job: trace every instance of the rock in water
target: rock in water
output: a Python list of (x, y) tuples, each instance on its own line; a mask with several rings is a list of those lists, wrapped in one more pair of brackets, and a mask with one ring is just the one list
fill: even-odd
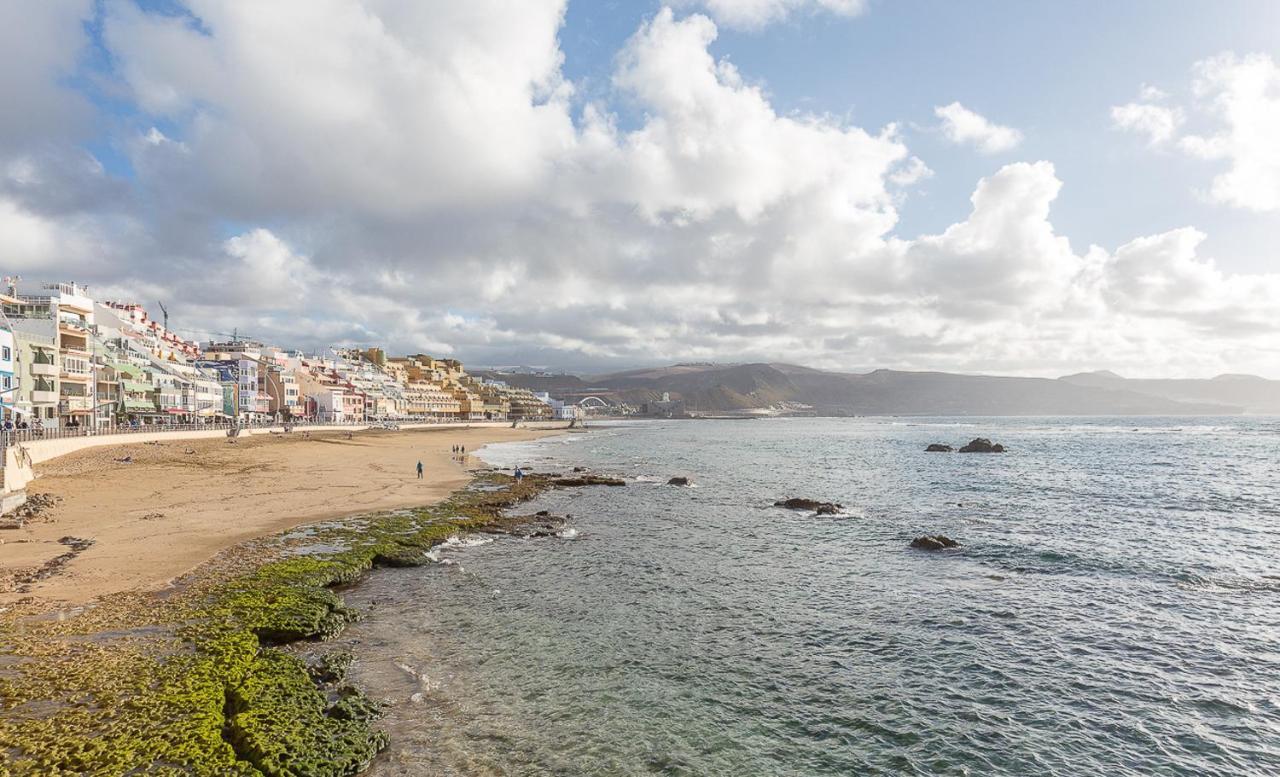
[(557, 536), (565, 527), (567, 521), (566, 517), (552, 515), (547, 511), (540, 511), (533, 515), (497, 516), (484, 525), (478, 526), (475, 530), (481, 533), (507, 535), (520, 538), (536, 538)]
[(687, 486), (691, 483), (688, 477), (673, 477), (669, 479), (667, 484), (677, 486)]
[(959, 543), (943, 535), (924, 535), (914, 539), (910, 544), (910, 547), (922, 550), (934, 551), (949, 548), (959, 547)]
[(1001, 453), (1005, 452), (1005, 448), (999, 444), (993, 444), (988, 438), (976, 438), (958, 450), (962, 453), (970, 453), (974, 452), (983, 453)]
[(611, 486), (625, 486), (626, 484), (624, 480), (616, 478), (594, 475), (584, 475), (576, 477), (561, 477), (553, 478), (548, 481), (553, 485), (559, 487)]
[(782, 507), (794, 510), (811, 510), (820, 515), (826, 515), (835, 514), (843, 508), (841, 504), (802, 498), (788, 498), (790, 499), (775, 501), (774, 506)]
[(927, 446), (926, 452), (951, 452), (954, 450), (950, 445), (935, 443)]

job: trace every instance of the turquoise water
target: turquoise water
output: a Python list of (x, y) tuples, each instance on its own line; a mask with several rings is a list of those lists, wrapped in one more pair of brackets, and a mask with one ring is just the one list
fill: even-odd
[[(583, 465), (629, 478), (628, 487), (556, 492), (529, 508), (572, 514), (572, 538), (466, 544), (443, 550), (438, 566), (379, 572), (347, 596), (371, 615), (343, 637), (357, 649), (356, 679), (388, 702), (393, 746), (373, 770), (377, 775), (847, 775), (851, 774), (1272, 775), (1280, 773), (1280, 425), (1277, 419), (1107, 419), (800, 419), (644, 423), (483, 451), (493, 463), (547, 469)], [(772, 502), (791, 495), (838, 501), (847, 514), (820, 518), (774, 508)], [(1005, 455), (925, 454), (928, 442), (959, 443), (988, 436), (1011, 450)], [(946, 533), (964, 546), (933, 554), (907, 548), (912, 536)], [(664, 485), (673, 474), (693, 477), (693, 489)]]

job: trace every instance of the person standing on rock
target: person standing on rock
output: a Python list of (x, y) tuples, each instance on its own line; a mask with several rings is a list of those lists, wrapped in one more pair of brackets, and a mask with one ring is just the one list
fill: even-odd
[(416, 466), (417, 479), (422, 480), (424, 477), (424, 464), (419, 460)]
[(517, 484), (521, 483), (523, 479), (524, 475), (523, 471), (518, 465), (514, 471), (514, 477)]

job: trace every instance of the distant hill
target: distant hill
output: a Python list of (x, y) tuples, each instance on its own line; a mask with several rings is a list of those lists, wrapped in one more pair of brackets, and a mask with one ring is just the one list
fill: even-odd
[(488, 376), (573, 401), (592, 394), (635, 405), (661, 398), (663, 392), (683, 401), (690, 412), (723, 413), (784, 406), (793, 411), (802, 404), (809, 413), (824, 415), (1180, 415), (1280, 412), (1280, 383), (1250, 376), (1226, 376), (1204, 381), (1132, 381), (1107, 372), (1081, 374), (1054, 379), (879, 370), (868, 373), (837, 373), (781, 363), (723, 364), (698, 363), (582, 377), (493, 373)]
[(1280, 414), (1280, 381), (1273, 381), (1250, 375), (1226, 374), (1209, 379), (1126, 379), (1110, 371), (1098, 371), (1065, 376), (1059, 380), (1076, 385), (1130, 391), (1146, 395), (1182, 402), (1219, 404), (1237, 406), (1247, 413), (1260, 414)]

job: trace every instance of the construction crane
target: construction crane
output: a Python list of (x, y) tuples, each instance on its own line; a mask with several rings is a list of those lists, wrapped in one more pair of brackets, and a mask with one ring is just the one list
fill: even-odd
[(166, 307), (162, 301), (158, 301), (157, 305), (158, 304), (162, 312), (163, 320), (163, 326), (166, 331), (169, 329), (169, 312)]

